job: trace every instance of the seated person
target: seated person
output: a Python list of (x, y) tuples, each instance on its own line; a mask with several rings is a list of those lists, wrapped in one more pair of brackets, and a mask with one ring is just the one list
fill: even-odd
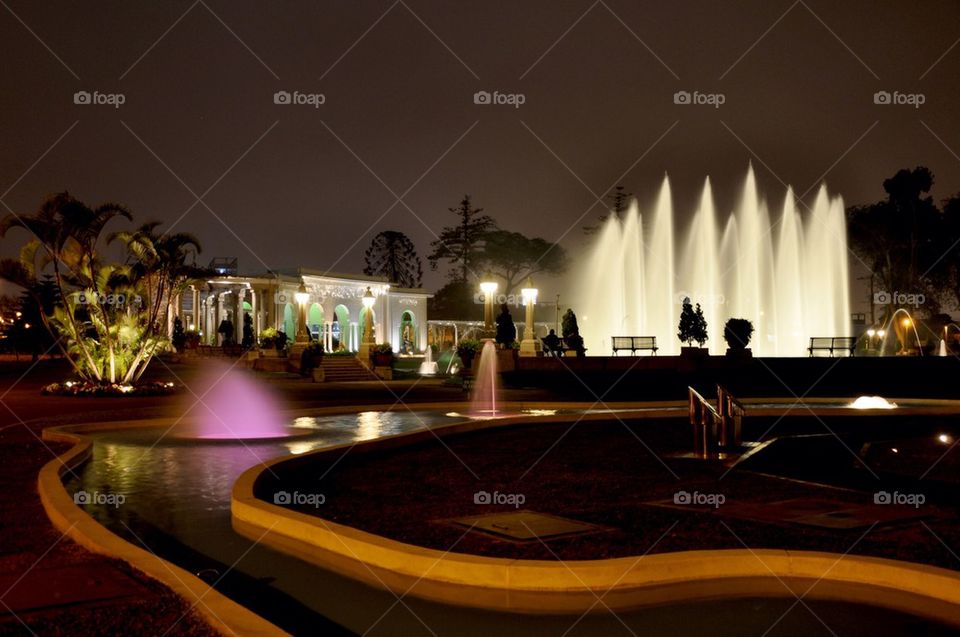
[(558, 354), (561, 350), (561, 339), (556, 334), (554, 329), (550, 329), (549, 334), (541, 339), (544, 347), (545, 353), (550, 354)]

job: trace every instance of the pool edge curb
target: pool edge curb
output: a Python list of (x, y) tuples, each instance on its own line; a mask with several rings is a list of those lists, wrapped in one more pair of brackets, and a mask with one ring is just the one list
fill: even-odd
[[(276, 458), (245, 471), (234, 484), (231, 495), (231, 518), (234, 530), (246, 537), (261, 537), (262, 544), (399, 594), (413, 594), (438, 602), (495, 611), (530, 613), (583, 613), (599, 610), (623, 610), (671, 600), (669, 588), (687, 585), (701, 586), (704, 598), (736, 596), (738, 591), (723, 590), (736, 582), (751, 590), (747, 582), (778, 582), (803, 597), (816, 586), (864, 588), (847, 596), (835, 592), (822, 598), (869, 603), (873, 592), (886, 599), (885, 606), (960, 627), (960, 573), (947, 569), (888, 558), (785, 549), (735, 549), (697, 550), (596, 560), (561, 561), (521, 560), (454, 553), (405, 543), (321, 518), (292, 511), (256, 498), (252, 489), (257, 478), (275, 464), (322, 454), (337, 454), (349, 447), (378, 450), (415, 443), (425, 437), (519, 424), (518, 419), (500, 419), (443, 426), (430, 432), (415, 431), (362, 442), (343, 444), (297, 456)], [(651, 599), (637, 604), (637, 596)]]
[[(180, 597), (212, 628), (221, 635), (247, 635), (261, 637), (283, 637), (289, 634), (252, 611), (222, 594), (198, 577), (178, 566), (125, 540), (100, 524), (74, 503), (63, 484), (62, 476), (87, 460), (92, 450), (92, 442), (80, 433), (66, 431), (64, 427), (53, 427), (42, 430), (42, 440), (71, 443), (71, 448), (46, 463), (38, 473), (37, 486), (42, 505), (49, 520), (58, 531), (91, 552), (123, 561), (146, 576), (161, 583)], [(115, 423), (117, 429), (124, 429), (121, 423)], [(65, 427), (83, 427), (74, 424)]]

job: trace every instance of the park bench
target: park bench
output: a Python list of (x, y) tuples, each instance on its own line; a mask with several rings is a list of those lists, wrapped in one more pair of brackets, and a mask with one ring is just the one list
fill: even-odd
[(856, 337), (811, 337), (808, 349), (811, 358), (816, 351), (829, 351), (832, 357), (836, 351), (846, 351), (850, 356), (854, 355), (857, 339)]
[(627, 350), (631, 351), (631, 355), (635, 355), (637, 351), (649, 351), (655, 356), (657, 351), (656, 336), (612, 336), (612, 343), (613, 355), (617, 356), (617, 352)]

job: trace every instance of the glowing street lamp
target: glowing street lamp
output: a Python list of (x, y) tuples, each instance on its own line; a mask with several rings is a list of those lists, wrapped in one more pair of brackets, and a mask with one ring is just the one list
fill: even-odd
[(535, 335), (534, 316), (536, 303), (538, 295), (538, 289), (533, 287), (532, 280), (528, 277), (526, 285), (521, 291), (523, 303), (526, 309), (525, 322), (524, 337), (521, 343), (519, 356), (538, 356), (540, 349), (540, 344)]
[(480, 282), (480, 288), (484, 296), (484, 330), (490, 335), (494, 330), (494, 312), (493, 307), (494, 297), (498, 288), (498, 284), (488, 272)]

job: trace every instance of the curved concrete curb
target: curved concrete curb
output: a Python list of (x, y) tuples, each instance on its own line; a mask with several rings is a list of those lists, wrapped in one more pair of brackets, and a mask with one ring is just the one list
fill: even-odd
[(388, 437), (357, 444), (340, 445), (290, 458), (283, 457), (245, 471), (234, 485), (231, 506), (233, 526), (243, 536), (257, 538), (269, 546), (400, 595), (411, 594), (442, 603), (499, 611), (530, 613), (580, 613), (621, 610), (680, 601), (751, 596), (795, 595), (884, 606), (960, 626), (960, 572), (890, 559), (807, 551), (773, 550), (700, 550), (601, 560), (566, 561), (517, 560), (439, 551), (404, 543), (274, 505), (254, 497), (254, 484), (266, 467), (285, 462), (300, 462), (325, 454), (341, 455), (348, 446), (354, 454), (382, 451), (420, 442), (435, 434), (443, 436), (486, 428), (523, 424), (518, 418), (463, 423)]
[[(288, 634), (246, 608), (218, 592), (200, 578), (146, 550), (130, 543), (101, 526), (88, 514), (78, 507), (63, 485), (62, 475), (83, 463), (90, 456), (92, 444), (88, 439), (79, 434), (86, 431), (123, 428), (123, 423), (104, 423), (104, 424), (70, 426), (71, 434), (60, 427), (43, 430), (43, 440), (72, 443), (74, 447), (42, 467), (38, 479), (38, 488), (43, 506), (53, 525), (65, 535), (92, 552), (123, 560), (148, 576), (161, 582), (185, 600), (220, 634), (265, 637), (278, 637)], [(131, 426), (149, 426), (143, 424)]]

